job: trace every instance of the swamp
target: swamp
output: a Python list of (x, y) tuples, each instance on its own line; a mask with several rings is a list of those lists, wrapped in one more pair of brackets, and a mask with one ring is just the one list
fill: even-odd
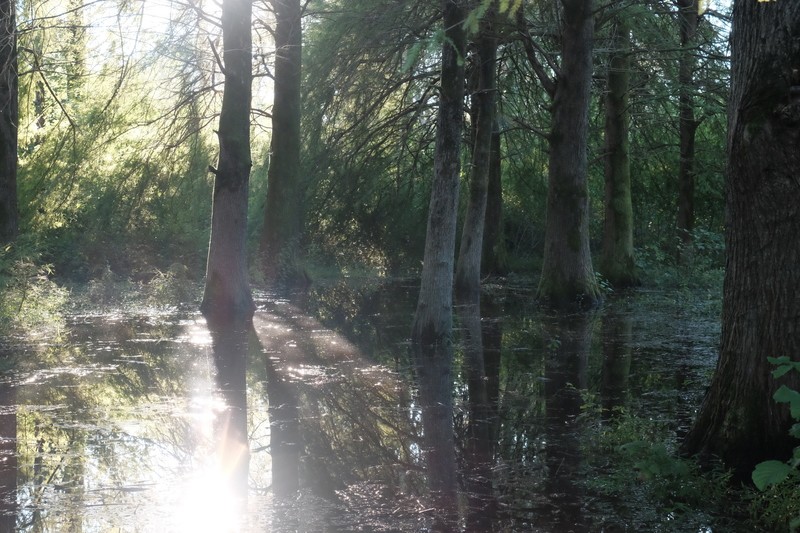
[(800, 2), (789, 0), (232, 0), (0, 0), (0, 533), (213, 532), (693, 532), (800, 532), (800, 207)]
[(259, 293), (252, 329), (235, 332), (211, 332), (195, 306), (148, 308), (114, 302), (75, 309), (65, 315), (57, 333), (45, 341), (17, 339), (6, 354), (18, 362), (0, 382), (2, 461), (2, 523), (7, 531), (543, 531), (752, 531), (747, 512), (729, 487), (724, 469), (702, 474), (696, 465), (675, 455), (676, 444), (689, 427), (714, 368), (719, 334), (719, 294), (646, 290), (614, 295), (601, 310), (557, 317), (530, 303), (531, 286), (521, 282), (494, 287), (481, 309), (458, 308), (453, 358), (419, 359), (408, 344), (409, 327), (418, 285), (412, 280), (359, 279), (331, 282), (291, 298)]

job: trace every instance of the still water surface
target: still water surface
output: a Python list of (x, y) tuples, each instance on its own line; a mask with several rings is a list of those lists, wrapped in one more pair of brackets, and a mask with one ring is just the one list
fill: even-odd
[[(417, 289), (411, 284), (332, 284), (291, 300), (262, 294), (252, 330), (211, 332), (200, 315), (190, 312), (124, 312), (72, 315), (60, 337), (48, 344), (16, 347), (21, 364), (0, 379), (0, 531), (67, 532), (413, 531), (670, 531), (671, 516), (657, 509), (641, 510), (642, 502), (617, 501), (592, 489), (586, 443), (616, 412), (668, 425), (668, 447), (687, 429), (717, 357), (718, 319), (713, 306), (699, 298), (689, 301), (656, 292), (617, 297), (597, 313), (558, 318), (545, 315), (532, 304), (527, 289), (498, 291), (481, 309), (457, 308), (457, 340), (451, 351), (435, 354), (412, 354), (407, 342)], [(693, 531), (712, 531), (701, 522)]]

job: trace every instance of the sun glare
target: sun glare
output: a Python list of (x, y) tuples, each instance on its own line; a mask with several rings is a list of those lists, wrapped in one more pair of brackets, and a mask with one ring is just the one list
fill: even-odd
[(243, 497), (235, 493), (229, 482), (229, 477), (221, 465), (210, 465), (205, 469), (195, 473), (185, 484), (174, 517), (175, 524), (171, 530), (188, 533), (219, 533), (240, 531), (243, 519), (243, 508), (246, 504)]

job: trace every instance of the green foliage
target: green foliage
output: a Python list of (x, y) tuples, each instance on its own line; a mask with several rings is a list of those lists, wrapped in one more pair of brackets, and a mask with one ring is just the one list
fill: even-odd
[(52, 279), (52, 271), (49, 265), (42, 265), (37, 250), (28, 243), (23, 240), (0, 250), (0, 336), (7, 338), (16, 335), (24, 335), (28, 337), (57, 335), (63, 327), (63, 312), (68, 296), (68, 291), (57, 285)]
[[(757, 464), (752, 474), (752, 481), (761, 494), (756, 496), (751, 507), (752, 514), (760, 521), (773, 527), (794, 532), (800, 530), (800, 445), (794, 449), (792, 457), (788, 461), (768, 460)], [(782, 384), (772, 397), (776, 402), (789, 404), (790, 413), (795, 422), (790, 431), (795, 438), (800, 438), (800, 393)], [(769, 357), (768, 361), (777, 367), (771, 372), (776, 379), (792, 371), (800, 372), (800, 362), (791, 360), (787, 355), (775, 358)]]
[(638, 502), (642, 510), (641, 521), (661, 523), (666, 514), (689, 530), (688, 525), (728, 503), (731, 497), (730, 473), (718, 464), (708, 471), (704, 470), (694, 460), (678, 456), (674, 448), (674, 441), (668, 425), (663, 422), (638, 416), (626, 408), (615, 408), (607, 421), (603, 423), (596, 441), (590, 443), (589, 455), (593, 457), (593, 474), (587, 477), (587, 485), (602, 494), (612, 498)]

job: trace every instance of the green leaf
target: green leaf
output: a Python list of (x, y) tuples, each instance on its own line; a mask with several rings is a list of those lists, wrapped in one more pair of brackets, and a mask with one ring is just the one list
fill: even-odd
[(769, 362), (774, 365), (781, 365), (786, 364), (791, 362), (790, 358), (787, 356), (780, 356), (782, 357), (775, 358), (771, 357), (767, 357), (768, 362)]
[(769, 460), (760, 463), (756, 466), (752, 474), (752, 480), (759, 491), (764, 491), (768, 486), (782, 482), (791, 474), (792, 468), (786, 463), (775, 460)]
[(781, 365), (776, 368), (776, 369), (772, 371), (772, 374), (774, 378), (778, 378), (784, 375), (794, 368), (792, 365)]
[(795, 419), (800, 419), (800, 392), (791, 389), (784, 385), (783, 385), (774, 393), (773, 398), (776, 402), (783, 403), (789, 403), (790, 405), (791, 416)]
[(796, 423), (790, 428), (789, 433), (792, 436), (796, 438), (800, 439), (800, 423)]

